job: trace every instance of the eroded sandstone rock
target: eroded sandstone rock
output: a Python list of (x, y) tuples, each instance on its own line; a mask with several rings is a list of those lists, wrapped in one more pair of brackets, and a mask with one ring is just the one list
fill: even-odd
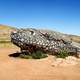
[(36, 51), (38, 49), (45, 51), (50, 51), (48, 52), (56, 53), (62, 49), (66, 49), (67, 51), (72, 53), (72, 52), (76, 54), (78, 50), (77, 47), (76, 47), (72, 45), (70, 40), (67, 40), (67, 37), (59, 33), (52, 32), (47, 30), (48, 31), (43, 30), (39, 30), (31, 28), (27, 28), (29, 29), (21, 29), (11, 33), (11, 42), (21, 48), (21, 51), (32, 52)]

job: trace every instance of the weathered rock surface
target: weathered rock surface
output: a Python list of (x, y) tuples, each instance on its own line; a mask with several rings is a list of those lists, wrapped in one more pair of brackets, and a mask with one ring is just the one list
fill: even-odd
[(67, 51), (73, 53), (71, 52), (75, 53), (78, 52), (79, 48), (73, 45), (71, 41), (66, 37), (68, 36), (63, 35), (63, 34), (51, 31), (45, 30), (39, 30), (31, 28), (26, 28), (28, 29), (21, 29), (11, 33), (11, 39), (12, 43), (16, 45), (21, 48), (21, 51), (25, 51), (24, 50), (28, 52), (32, 52), (38, 50), (36, 49), (40, 49), (44, 51), (49, 51), (53, 53), (60, 51), (62, 49), (67, 49)]

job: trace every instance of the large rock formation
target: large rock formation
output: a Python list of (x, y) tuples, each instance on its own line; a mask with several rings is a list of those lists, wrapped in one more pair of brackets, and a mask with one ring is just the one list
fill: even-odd
[(21, 48), (21, 51), (32, 52), (37, 50), (38, 49), (45, 51), (48, 51), (52, 53), (56, 53), (60, 51), (61, 49), (65, 49), (69, 52), (71, 53), (75, 53), (75, 55), (78, 51), (78, 48), (72, 44), (71, 40), (67, 37), (69, 36), (66, 36), (58, 32), (51, 31), (47, 30), (39, 30), (31, 28), (27, 28), (29, 29), (21, 29), (11, 33), (11, 39), (12, 43), (16, 45)]

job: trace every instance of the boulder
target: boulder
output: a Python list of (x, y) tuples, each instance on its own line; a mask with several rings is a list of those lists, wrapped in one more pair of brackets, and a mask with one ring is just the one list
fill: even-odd
[(48, 51), (52, 53), (57, 53), (62, 49), (67, 49), (68, 52), (75, 53), (75, 55), (78, 51), (78, 48), (72, 45), (71, 41), (66, 39), (68, 38), (60, 33), (57, 33), (56, 31), (56, 33), (51, 31), (41, 30), (30, 28), (26, 28), (28, 29), (20, 29), (15, 31), (17, 32), (12, 32), (11, 35), (11, 42), (21, 48), (21, 51), (32, 52), (33, 52), (39, 49), (40, 50), (48, 52), (46, 51)]

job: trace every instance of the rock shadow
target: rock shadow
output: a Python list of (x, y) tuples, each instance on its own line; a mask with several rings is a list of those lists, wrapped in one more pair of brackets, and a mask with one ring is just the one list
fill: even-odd
[(12, 57), (19, 57), (21, 53), (19, 52), (17, 52), (15, 53), (10, 54), (7, 56)]

